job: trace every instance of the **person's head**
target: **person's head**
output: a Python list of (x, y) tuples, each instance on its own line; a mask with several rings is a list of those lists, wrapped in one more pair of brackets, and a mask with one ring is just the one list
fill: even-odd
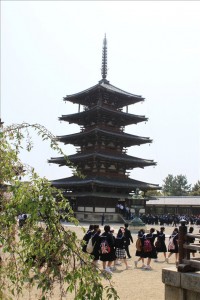
[(114, 228), (112, 227), (111, 226), (110, 231), (113, 235), (114, 231)]
[(165, 230), (165, 227), (161, 227), (160, 230), (162, 232), (166, 231)]
[(141, 230), (137, 233), (141, 233), (144, 234), (145, 232), (145, 230), (143, 229), (139, 229)]
[(120, 227), (117, 234), (117, 237), (122, 237), (123, 235), (123, 233), (122, 228), (124, 227)]
[(94, 227), (94, 231), (96, 231), (97, 232), (99, 228), (99, 225), (95, 224)]
[(180, 232), (179, 231), (177, 227), (175, 228), (174, 229), (175, 234), (176, 233)]
[(128, 228), (129, 225), (130, 224), (126, 223), (124, 224), (125, 228)]
[(126, 232), (125, 231), (125, 228), (124, 227), (120, 227), (122, 233)]
[(92, 224), (89, 225), (89, 230), (93, 230), (94, 229), (94, 225)]
[(190, 227), (189, 229), (189, 233), (193, 233), (194, 229), (194, 227)]
[(104, 228), (105, 233), (106, 232), (110, 232), (110, 226), (109, 225), (105, 225)]
[(152, 233), (156, 231), (154, 230), (156, 229), (152, 228), (150, 229), (150, 233)]

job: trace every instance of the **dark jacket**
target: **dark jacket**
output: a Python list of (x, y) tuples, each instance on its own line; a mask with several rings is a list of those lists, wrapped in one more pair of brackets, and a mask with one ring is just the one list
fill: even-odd
[(115, 239), (115, 248), (124, 249), (126, 244), (126, 241), (124, 236), (117, 236)]
[(127, 228), (125, 228), (125, 231), (124, 236), (126, 241), (126, 245), (130, 245), (130, 240), (133, 244), (133, 240), (130, 230)]

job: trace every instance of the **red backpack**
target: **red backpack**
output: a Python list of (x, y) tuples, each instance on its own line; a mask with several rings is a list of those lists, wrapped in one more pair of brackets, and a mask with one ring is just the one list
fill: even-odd
[(151, 252), (152, 251), (152, 247), (151, 243), (149, 239), (145, 239), (144, 242), (144, 248), (143, 246), (144, 252)]

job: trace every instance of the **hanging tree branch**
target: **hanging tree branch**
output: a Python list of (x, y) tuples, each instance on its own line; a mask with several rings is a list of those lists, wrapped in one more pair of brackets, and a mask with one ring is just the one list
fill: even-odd
[[(0, 270), (0, 299), (12, 298), (16, 299), (28, 289), (32, 291), (35, 286), (40, 292), (38, 298), (43, 300), (52, 297), (55, 285), (59, 285), (60, 295), (60, 299), (66, 299), (68, 294), (73, 294), (75, 300), (82, 299), (118, 299), (116, 291), (112, 285), (109, 276), (107, 278), (109, 285), (103, 286), (100, 270), (92, 268), (92, 260), (90, 256), (82, 252), (82, 242), (77, 237), (74, 231), (62, 225), (59, 219), (65, 219), (77, 226), (79, 221), (74, 218), (72, 209), (68, 201), (63, 195), (61, 191), (53, 187), (46, 178), (40, 178), (32, 167), (30, 169), (29, 180), (25, 182), (19, 180), (19, 174), (23, 175), (24, 165), (19, 159), (18, 155), (23, 148), (23, 142), (26, 141), (26, 150), (31, 151), (33, 145), (29, 130), (32, 127), (43, 140), (49, 140), (51, 148), (55, 150), (59, 153), (67, 157), (57, 143), (56, 137), (49, 132), (45, 127), (38, 124), (21, 123), (1, 128), (0, 137), (1, 141), (0, 148), (0, 185), (9, 182), (6, 193), (1, 191), (0, 216), (0, 244), (2, 247), (2, 260)], [(25, 212), (28, 216), (25, 225), (19, 230), (17, 220), (17, 215)], [(31, 297), (31, 292), (26, 298)]]

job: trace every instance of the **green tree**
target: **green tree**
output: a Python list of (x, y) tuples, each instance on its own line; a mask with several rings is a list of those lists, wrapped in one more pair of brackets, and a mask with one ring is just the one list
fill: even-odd
[(174, 176), (171, 174), (169, 174), (164, 180), (163, 188), (163, 192), (165, 195), (172, 196), (184, 196), (189, 195), (190, 190), (191, 188), (191, 184), (189, 184), (185, 175), (180, 175)]
[(198, 180), (196, 184), (195, 183), (191, 190), (191, 195), (198, 196), (200, 196), (200, 181)]
[(148, 198), (149, 197), (157, 197), (162, 196), (162, 192), (159, 190), (150, 190), (144, 193), (142, 193), (142, 195)]
[[(48, 299), (52, 296), (55, 285), (59, 285), (60, 295), (60, 299), (66, 299), (68, 294), (72, 293), (77, 300), (86, 299), (118, 299), (117, 293), (111, 283), (109, 276), (107, 277), (109, 284), (104, 288), (100, 271), (93, 267), (90, 256), (82, 252), (82, 243), (73, 231), (65, 228), (60, 221), (60, 218), (67, 220), (77, 226), (78, 222), (73, 216), (73, 212), (67, 200), (63, 196), (62, 191), (56, 189), (52, 187), (46, 178), (41, 178), (35, 173), (34, 169), (24, 165), (19, 159), (19, 154), (25, 140), (25, 146), (28, 151), (32, 150), (33, 145), (30, 135), (30, 128), (36, 129), (37, 134), (41, 136), (43, 140), (49, 140), (51, 148), (55, 150), (60, 154), (64, 155), (57, 143), (55, 137), (42, 126), (37, 124), (32, 125), (25, 123), (1, 128), (0, 137), (0, 211), (0, 241), (2, 257), (0, 264), (0, 299), (17, 299), (20, 294), (27, 288), (31, 291), (35, 286), (40, 292), (40, 300)], [(19, 230), (17, 216), (21, 213), (26, 213), (28, 217), (24, 226)], [(26, 175), (30, 178), (25, 182), (18, 177), (22, 178)], [(1, 188), (6, 186), (6, 192)]]

